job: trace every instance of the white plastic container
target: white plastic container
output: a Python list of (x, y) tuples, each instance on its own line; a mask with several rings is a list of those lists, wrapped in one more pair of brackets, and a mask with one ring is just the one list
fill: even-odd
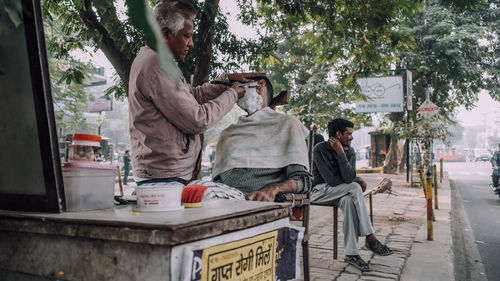
[(181, 197), (184, 186), (183, 183), (173, 182), (165, 185), (157, 186), (152, 186), (144, 185), (136, 187), (137, 205), (136, 211), (143, 212), (150, 212), (173, 211), (180, 210), (185, 207), (181, 204)]
[(64, 187), (66, 202), (66, 211), (70, 212), (112, 208), (114, 205), (114, 189), (117, 166), (104, 165), (94, 162), (74, 162), (72, 163), (64, 163), (62, 169), (63, 173)]

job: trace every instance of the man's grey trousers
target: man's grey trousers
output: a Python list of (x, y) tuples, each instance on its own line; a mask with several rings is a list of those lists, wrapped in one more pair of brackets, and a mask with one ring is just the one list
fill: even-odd
[(341, 184), (333, 187), (328, 185), (325, 183), (314, 186), (311, 193), (311, 199), (313, 203), (318, 203), (326, 205), (338, 205), (342, 210), (344, 217), (343, 223), (344, 241), (344, 255), (359, 255), (359, 251), (357, 245), (359, 237), (368, 235), (374, 232), (365, 203), (363, 193), (361, 187), (358, 183), (353, 182), (349, 184)]

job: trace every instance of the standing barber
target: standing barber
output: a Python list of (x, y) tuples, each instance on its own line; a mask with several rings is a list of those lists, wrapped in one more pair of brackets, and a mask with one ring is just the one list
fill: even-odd
[[(198, 155), (201, 150), (200, 134), (213, 125), (231, 110), (237, 99), (244, 96), (245, 90), (236, 83), (231, 87), (222, 85), (204, 84), (198, 87), (191, 87), (183, 78), (178, 87), (167, 75), (161, 67), (156, 52), (148, 46), (143, 46), (132, 64), (129, 83), (129, 122), (131, 142), (133, 171), (137, 184), (155, 184), (159, 185), (169, 182), (176, 182), (187, 183), (192, 177)], [(196, 15), (196, 10), (189, 4), (179, 1), (160, 1), (154, 9), (154, 13), (162, 31), (164, 40), (170, 49), (176, 60), (182, 60), (193, 45), (192, 37), (193, 33), (193, 19)], [(244, 76), (230, 75), (231, 80), (245, 81)]]

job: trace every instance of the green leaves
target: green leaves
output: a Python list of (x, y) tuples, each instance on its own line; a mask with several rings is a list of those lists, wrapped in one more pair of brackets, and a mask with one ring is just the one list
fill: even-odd
[[(130, 17), (131, 23), (144, 32), (148, 45), (157, 52), (160, 64), (170, 78), (178, 85), (181, 78), (181, 74), (177, 66), (174, 61), (174, 57), (165, 43), (163, 37), (161, 30), (150, 10), (148, 4), (143, 0), (126, 0)], [(93, 0), (98, 2), (98, 0)]]
[(89, 101), (95, 99), (92, 94), (86, 92), (82, 83), (85, 78), (89, 77), (89, 73), (94, 67), (75, 60), (64, 61), (56, 59), (49, 53), (49, 70), (52, 83), (52, 93), (54, 104), (54, 109), (57, 127), (61, 129), (66, 133), (80, 132), (81, 133), (93, 133), (90, 127), (86, 122), (84, 112)]

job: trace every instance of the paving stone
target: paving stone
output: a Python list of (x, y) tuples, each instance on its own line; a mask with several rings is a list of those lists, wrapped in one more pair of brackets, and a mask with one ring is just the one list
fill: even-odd
[(315, 273), (315, 275), (320, 274), (326, 274), (330, 276), (336, 272), (336, 271), (329, 269), (315, 267), (311, 267), (310, 270), (310, 274)]
[(318, 243), (324, 243), (330, 240), (332, 240), (332, 236), (324, 235), (319, 235), (314, 237), (314, 241)]
[(410, 235), (406, 234), (399, 233), (397, 234), (395, 233), (391, 235), (391, 238), (396, 239), (394, 240), (399, 239), (410, 239)]
[(369, 271), (371, 272), (367, 272), (363, 273), (363, 276), (373, 276), (380, 277), (397, 280), (399, 277), (398, 275), (394, 274), (387, 273), (374, 271)]
[(407, 249), (407, 250), (411, 249), (411, 246), (413, 246), (409, 243), (393, 242), (388, 242), (387, 245), (389, 247), (392, 249), (392, 248), (401, 249)]
[(373, 260), (370, 262), (370, 266), (375, 265), (380, 265), (388, 267), (396, 268), (402, 271), (404, 264), (403, 262), (399, 263), (396, 263), (392, 261), (385, 261), (377, 260)]
[(397, 279), (392, 279), (380, 277), (368, 276), (364, 276), (357, 280), (368, 281), (393, 281)]
[(409, 237), (395, 236), (390, 236), (388, 239), (389, 242), (396, 243), (412, 243), (413, 239), (413, 237), (407, 236)]
[(374, 271), (380, 272), (387, 273), (395, 274), (399, 276), (401, 274), (401, 270), (395, 267), (390, 267), (381, 265), (373, 264), (375, 265), (370, 265), (371, 270)]
[(336, 279), (334, 280), (339, 281), (354, 281), (359, 279), (359, 275), (357, 274), (353, 274), (344, 272)]
[(358, 269), (352, 265), (348, 264), (346, 268), (345, 267), (345, 272), (349, 273), (354, 274), (360, 275), (362, 272)]
[(310, 255), (314, 257), (322, 258), (327, 256), (332, 257), (333, 255), (332, 249), (318, 248), (314, 247), (310, 247)]
[(376, 256), (371, 260), (380, 260), (390, 262), (401, 263), (405, 263), (406, 261), (406, 259), (401, 257), (396, 257), (392, 255), (388, 256)]
[(394, 252), (391, 256), (391, 257), (404, 259), (406, 260), (408, 258), (409, 254), (405, 254), (397, 252)]
[(373, 257), (373, 253), (369, 252), (369, 253), (365, 251), (360, 251), (360, 254), (361, 258), (367, 262), (371, 262), (370, 261)]
[(310, 275), (312, 280), (319, 279), (335, 280), (337, 277), (341, 275), (341, 271), (331, 271), (329, 272), (311, 272)]
[(311, 258), (310, 260), (310, 264), (313, 265), (315, 266), (313, 267), (324, 268), (330, 268), (333, 262), (331, 259), (327, 260), (328, 259), (318, 258)]
[(337, 260), (330, 265), (329, 269), (337, 271), (344, 271), (344, 269), (349, 265), (343, 261)]
[(393, 252), (394, 253), (402, 254), (406, 256), (409, 256), (410, 250), (408, 249), (400, 249), (392, 247), (391, 248), (391, 249)]

